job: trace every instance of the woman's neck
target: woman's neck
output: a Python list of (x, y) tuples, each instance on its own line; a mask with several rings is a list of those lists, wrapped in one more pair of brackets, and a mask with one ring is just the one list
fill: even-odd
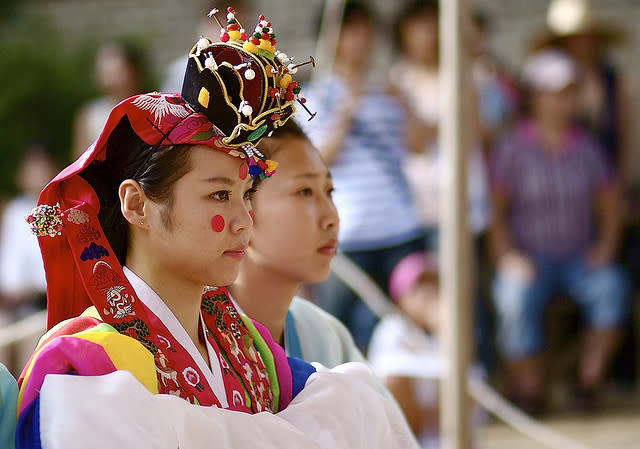
[(601, 67), (601, 63), (599, 58), (593, 55), (589, 54), (579, 55), (581, 54), (571, 54), (574, 60), (578, 66), (581, 72), (595, 72), (599, 71)]
[(428, 57), (430, 58), (425, 58), (421, 60), (413, 59), (408, 59), (409, 64), (431, 72), (439, 72), (439, 59), (436, 57)]
[(336, 63), (335, 68), (335, 73), (345, 80), (349, 85), (354, 85), (360, 87), (361, 84), (366, 81), (367, 76), (366, 71), (366, 65), (363, 67), (359, 65), (355, 65), (346, 63), (344, 64)]
[(139, 93), (139, 88), (135, 85), (128, 85), (126, 86), (122, 86), (118, 88), (115, 88), (105, 94), (106, 96), (110, 98), (114, 101), (118, 102), (124, 99)]
[(246, 259), (243, 263), (240, 273), (236, 281), (230, 288), (231, 294), (235, 300), (247, 315), (267, 327), (275, 341), (282, 343), (283, 341), (287, 312), (300, 283), (272, 270), (267, 267), (255, 265), (252, 261)]
[(150, 258), (138, 258), (134, 253), (127, 256), (126, 265), (143, 280), (162, 300), (176, 317), (198, 349), (206, 348), (200, 337), (200, 312), (203, 286), (178, 278), (149, 262)]

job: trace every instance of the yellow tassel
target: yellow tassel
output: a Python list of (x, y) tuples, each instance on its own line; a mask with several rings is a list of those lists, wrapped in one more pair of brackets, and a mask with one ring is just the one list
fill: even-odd
[(266, 171), (271, 172), (275, 171), (279, 164), (278, 162), (271, 160), (266, 160), (265, 162), (267, 166), (268, 170)]

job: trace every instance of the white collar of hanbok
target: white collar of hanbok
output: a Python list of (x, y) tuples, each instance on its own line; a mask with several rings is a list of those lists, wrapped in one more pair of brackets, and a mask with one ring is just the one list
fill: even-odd
[[(219, 359), (217, 353), (211, 346), (205, 333), (204, 337), (207, 347), (211, 367), (206, 362), (189, 336), (184, 328), (174, 314), (154, 290), (142, 279), (130, 269), (126, 266), (123, 266), (123, 271), (138, 297), (144, 304), (148, 308), (158, 317), (178, 342), (191, 356), (198, 366), (217, 397), (220, 401), (223, 408), (228, 408), (228, 403)], [(206, 326), (200, 313), (201, 331), (206, 333)]]

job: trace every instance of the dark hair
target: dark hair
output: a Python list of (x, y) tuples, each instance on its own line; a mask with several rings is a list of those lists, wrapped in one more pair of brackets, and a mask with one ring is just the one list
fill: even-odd
[[(373, 9), (366, 3), (360, 0), (347, 0), (344, 5), (340, 23), (340, 28), (358, 21), (363, 20), (374, 26), (377, 22), (377, 16)], [(324, 12), (324, 7), (321, 7), (316, 14), (315, 27), (317, 35), (320, 31)]]
[(152, 146), (145, 143), (135, 134), (127, 117), (124, 116), (109, 137), (106, 146), (106, 155), (103, 161), (95, 160), (79, 174), (91, 185), (100, 200), (100, 209), (98, 218), (106, 236), (116, 256), (121, 264), (125, 263), (128, 244), (128, 222), (121, 213), (118, 191), (120, 184), (127, 179), (132, 179), (138, 182), (145, 194), (152, 200), (167, 205), (163, 218), (166, 225), (170, 226), (170, 212), (173, 199), (173, 185), (190, 170), (190, 154), (191, 145), (174, 145)]
[(403, 29), (408, 22), (416, 18), (427, 17), (435, 17), (437, 20), (439, 16), (439, 0), (414, 0), (405, 5), (405, 6), (397, 16), (394, 22), (392, 32), (394, 49), (397, 51), (401, 50), (403, 46), (402, 37)]
[[(147, 46), (138, 38), (134, 36), (119, 36), (107, 42), (100, 46), (101, 50), (109, 48), (120, 52), (125, 62), (133, 71), (137, 79), (138, 85), (138, 90), (146, 92), (152, 89), (155, 85), (156, 81), (151, 70), (149, 70), (149, 66)], [(98, 57), (96, 52), (96, 62)]]
[(362, 1), (356, 0), (347, 0), (345, 3), (341, 24), (343, 26), (362, 20), (366, 21), (373, 25), (376, 21), (376, 16), (373, 9), (369, 5)]
[(477, 7), (472, 10), (471, 15), (472, 23), (476, 28), (483, 32), (489, 32), (491, 27), (491, 20), (486, 10)]
[[(275, 130), (272, 136), (262, 139), (257, 148), (268, 158), (275, 158), (277, 162), (276, 154), (283, 149), (282, 140), (289, 138), (300, 139), (309, 141), (309, 138), (299, 125), (294, 120), (290, 119), (282, 126)], [(255, 177), (254, 180), (253, 187), (257, 188), (262, 181), (260, 177)]]
[(297, 138), (305, 140), (310, 140), (306, 134), (302, 129), (295, 121), (290, 119), (282, 126), (275, 130), (272, 136), (262, 139), (257, 148), (268, 158), (272, 158), (281, 148), (278, 144), (282, 140), (288, 138)]

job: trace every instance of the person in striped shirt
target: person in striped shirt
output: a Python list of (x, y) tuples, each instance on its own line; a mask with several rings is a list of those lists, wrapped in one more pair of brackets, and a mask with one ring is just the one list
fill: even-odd
[[(370, 66), (376, 47), (374, 13), (369, 5), (361, 1), (346, 1), (338, 42), (334, 70), (317, 78), (305, 90), (310, 108), (318, 113), (312, 121), (299, 121), (329, 167), (336, 190), (333, 198), (340, 217), (339, 249), (357, 264), (385, 290), (393, 267), (403, 257), (425, 246), (424, 235), (407, 180), (402, 170), (402, 163), (409, 151), (408, 130), (408, 112), (400, 96), (381, 80), (373, 78)], [(365, 352), (377, 318), (361, 300), (334, 275), (314, 289), (314, 295), (322, 307), (342, 320), (352, 333), (358, 346)]]

